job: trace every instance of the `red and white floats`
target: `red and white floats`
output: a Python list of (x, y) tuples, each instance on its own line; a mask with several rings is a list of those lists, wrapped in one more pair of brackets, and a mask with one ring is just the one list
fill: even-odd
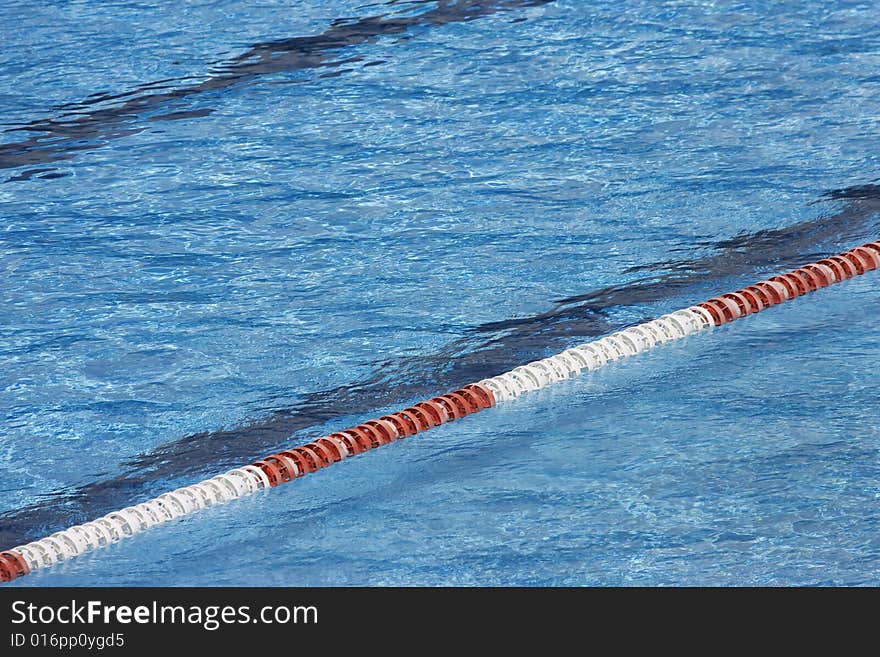
[(466, 416), (602, 366), (609, 362), (638, 354), (659, 344), (676, 340), (703, 329), (727, 323), (816, 290), (880, 268), (880, 242), (872, 242), (747, 287), (622, 330), (506, 372), (344, 430), (321, 437), (301, 446), (273, 454), (257, 461), (108, 514), (93, 521), (71, 527), (30, 543), (0, 553), (0, 581), (7, 581), (144, 531), (150, 527), (287, 482), (347, 458)]

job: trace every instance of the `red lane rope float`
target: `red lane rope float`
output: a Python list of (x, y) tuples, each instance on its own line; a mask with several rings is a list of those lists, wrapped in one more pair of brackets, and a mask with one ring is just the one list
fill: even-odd
[(29, 573), (30, 569), (23, 555), (14, 551), (5, 551), (0, 554), (0, 581), (11, 581), (11, 580)]
[(840, 255), (808, 264), (793, 271), (725, 295), (711, 299), (698, 305), (707, 310), (716, 326), (761, 310), (784, 301), (876, 269), (880, 267), (880, 242), (873, 242), (863, 246), (855, 248)]
[(593, 369), (617, 359), (632, 356), (660, 344), (682, 338), (700, 330), (728, 323), (822, 288), (880, 268), (880, 242), (872, 242), (741, 289), (566, 350), (551, 357), (517, 367), (512, 370), (341, 431), (335, 432), (294, 448), (287, 449), (197, 483), (168, 492), (157, 497), (15, 548), (0, 553), (0, 581), (9, 581), (35, 570), (114, 542), (159, 524), (194, 512), (288, 482), (353, 456), (453, 421)]
[[(451, 393), (415, 404), (408, 408), (330, 435), (303, 446), (268, 456), (251, 464), (264, 472), (271, 487), (328, 466), (349, 454), (359, 454), (392, 442), (483, 410), (494, 405), (494, 396), (490, 391), (477, 384), (471, 384)], [(297, 462), (297, 474), (280, 474), (279, 464), (285, 456)]]

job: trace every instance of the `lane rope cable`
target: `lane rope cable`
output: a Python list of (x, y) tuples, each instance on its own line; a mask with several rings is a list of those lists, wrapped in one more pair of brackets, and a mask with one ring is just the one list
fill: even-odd
[(704, 302), (625, 329), (455, 390), (381, 417), (274, 454), (191, 485), (172, 490), (147, 501), (115, 511), (93, 521), (65, 529), (43, 538), (0, 553), (0, 581), (7, 581), (142, 532), (154, 526), (285, 483), (350, 457), (463, 417), (595, 369), (613, 361), (636, 355), (662, 343), (678, 340), (703, 329), (719, 326), (819, 289), (880, 268), (880, 242), (872, 242)]

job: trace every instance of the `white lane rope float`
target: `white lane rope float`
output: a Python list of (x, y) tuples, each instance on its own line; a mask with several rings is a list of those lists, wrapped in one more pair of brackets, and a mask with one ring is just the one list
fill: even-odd
[(349, 457), (479, 411), (595, 369), (613, 361), (633, 356), (656, 346), (758, 312), (801, 295), (880, 268), (880, 242), (872, 242), (747, 287), (591, 341), (422, 402), (405, 409), (317, 439), (304, 445), (276, 453), (250, 464), (224, 472), (206, 480), (165, 493), (147, 501), (115, 511), (93, 521), (78, 525), (0, 553), (0, 581), (9, 581), (36, 570), (113, 543), (166, 522), (279, 485)]

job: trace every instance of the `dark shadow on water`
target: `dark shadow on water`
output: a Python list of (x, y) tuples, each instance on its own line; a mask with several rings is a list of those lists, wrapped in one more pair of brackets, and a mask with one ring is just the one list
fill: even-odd
[[(631, 269), (631, 273), (653, 272), (623, 285), (602, 288), (560, 300), (546, 313), (476, 326), (438, 352), (424, 356), (400, 358), (377, 364), (375, 375), (346, 386), (310, 393), (294, 406), (277, 410), (264, 418), (231, 429), (199, 433), (163, 445), (130, 461), (121, 475), (53, 495), (43, 501), (0, 516), (0, 547), (11, 547), (124, 506), (136, 503), (165, 490), (168, 481), (184, 477), (202, 477), (244, 463), (301, 440), (291, 438), (295, 433), (347, 415), (363, 416), (385, 406), (396, 406), (499, 373), (524, 362), (622, 327), (610, 321), (608, 311), (671, 299), (684, 293), (689, 286), (702, 285), (731, 276), (754, 275), (757, 270), (784, 270), (851, 246), (874, 228), (880, 208), (880, 186), (870, 185), (832, 191), (823, 198), (845, 203), (837, 212), (778, 229), (761, 231), (705, 245), (713, 250), (711, 256), (652, 264)], [(831, 245), (832, 251), (818, 250)]]
[(43, 165), (72, 158), (81, 151), (94, 150), (114, 140), (146, 130), (149, 122), (194, 119), (209, 115), (213, 108), (187, 108), (193, 101), (208, 102), (227, 89), (258, 83), (268, 76), (301, 71), (331, 69), (330, 73), (341, 73), (343, 65), (361, 62), (362, 57), (345, 55), (353, 48), (389, 37), (408, 37), (417, 29), (471, 21), (501, 12), (546, 4), (553, 0), (453, 0), (402, 2), (393, 0), (380, 5), (382, 13), (366, 17), (337, 19), (321, 34), (256, 43), (234, 58), (214, 64), (208, 75), (198, 79), (191, 77), (166, 79), (152, 82), (131, 90), (112, 94), (94, 94), (79, 102), (62, 105), (55, 117), (37, 120), (6, 129), (5, 133), (24, 132), (31, 134), (22, 140), (0, 144), (0, 168), (37, 167), (21, 171), (5, 182), (27, 180), (47, 170)]

